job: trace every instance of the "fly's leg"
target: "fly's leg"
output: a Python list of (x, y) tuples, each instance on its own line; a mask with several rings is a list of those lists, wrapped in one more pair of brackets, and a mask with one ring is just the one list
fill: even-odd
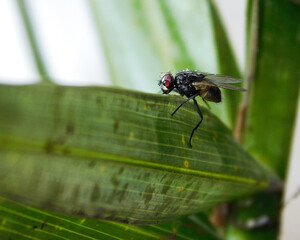
[(208, 103), (203, 97), (202, 99), (208, 108), (208, 109), (212, 109), (211, 108)]
[(179, 105), (176, 109), (171, 115), (172, 117), (180, 108), (180, 106), (181, 108), (184, 104), (192, 99), (193, 99), (200, 94), (198, 94), (198, 93), (194, 95), (187, 99)]
[(199, 122), (194, 128), (190, 136), (189, 143), (192, 148), (191, 140), (192, 142), (192, 138), (194, 133), (200, 125), (203, 119), (203, 115), (200, 109), (196, 100), (195, 99), (194, 97), (193, 99), (194, 103), (196, 107), (197, 111), (200, 116), (200, 118), (201, 118)]

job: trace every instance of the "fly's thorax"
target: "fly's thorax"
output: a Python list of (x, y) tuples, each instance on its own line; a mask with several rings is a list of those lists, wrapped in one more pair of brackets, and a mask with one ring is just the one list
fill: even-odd
[(192, 83), (194, 82), (193, 79), (190, 78), (184, 74), (176, 74), (175, 77), (175, 87), (179, 93), (179, 94), (183, 96), (190, 97), (194, 95), (198, 92), (195, 88)]

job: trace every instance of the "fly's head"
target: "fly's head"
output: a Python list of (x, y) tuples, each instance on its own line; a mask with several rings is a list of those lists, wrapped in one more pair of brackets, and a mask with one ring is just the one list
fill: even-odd
[(169, 73), (164, 73), (160, 76), (161, 78), (159, 82), (159, 84), (163, 93), (163, 94), (167, 94), (171, 92), (174, 88), (174, 79), (171, 73), (167, 72)]

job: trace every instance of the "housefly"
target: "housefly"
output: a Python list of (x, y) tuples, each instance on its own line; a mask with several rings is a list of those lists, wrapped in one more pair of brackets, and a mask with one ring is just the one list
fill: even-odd
[(193, 135), (196, 130), (200, 125), (203, 119), (203, 115), (201, 111), (195, 98), (199, 95), (208, 106), (207, 101), (215, 102), (217, 103), (222, 101), (221, 93), (220, 88), (222, 88), (239, 91), (246, 91), (245, 89), (229, 84), (232, 83), (238, 83), (242, 80), (229, 76), (216, 74), (212, 74), (195, 71), (187, 70), (177, 72), (174, 77), (170, 72), (164, 73), (161, 74), (159, 84), (163, 93), (164, 94), (168, 94), (174, 90), (182, 96), (186, 96), (188, 98), (180, 104), (171, 115), (172, 117), (187, 101), (193, 100), (197, 111), (200, 117), (200, 121), (198, 123), (194, 128), (190, 136), (189, 143), (192, 148), (191, 142)]

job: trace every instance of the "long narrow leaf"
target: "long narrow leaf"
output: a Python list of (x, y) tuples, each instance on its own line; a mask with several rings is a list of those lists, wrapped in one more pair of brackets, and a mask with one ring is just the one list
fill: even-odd
[(40, 76), (42, 81), (46, 82), (50, 81), (49, 78), (48, 72), (41, 53), (36, 36), (33, 25), (30, 18), (30, 12), (28, 11), (28, 7), (25, 0), (17, 0), (16, 3), (19, 9), (26, 32), (33, 56), (37, 70)]
[[(245, 125), (245, 142), (247, 149), (257, 157), (261, 161), (267, 164), (271, 167), (283, 178), (285, 174), (290, 149), (292, 132), (294, 127), (294, 120), (299, 93), (300, 73), (299, 65), (300, 59), (299, 29), (300, 15), (300, 6), (290, 1), (267, 0), (259, 2), (258, 30), (257, 34), (258, 44), (256, 48), (248, 49), (250, 56), (254, 54), (257, 58), (254, 62), (255, 66), (252, 66), (248, 75), (253, 77), (253, 81), (249, 90), (250, 94), (248, 99), (249, 105), (248, 113)], [(250, 29), (252, 23), (250, 23), (248, 29)]]
[(166, 224), (143, 226), (138, 226), (102, 220), (96, 220), (56, 213), (35, 208), (0, 197), (0, 239), (41, 239), (45, 240), (52, 239), (104, 239), (108, 240), (129, 239), (146, 239), (171, 239), (175, 238), (179, 240), (195, 240), (200, 238), (210, 240), (216, 240), (220, 239), (212, 228), (203, 221), (203, 216), (196, 216)]
[(215, 205), (268, 186), (273, 177), (268, 171), (257, 163), (233, 138), (230, 131), (213, 115), (204, 109), (204, 121), (195, 135), (192, 150), (187, 144), (191, 131), (199, 119), (193, 105), (187, 103), (173, 118), (169, 115), (183, 99), (178, 97), (147, 94), (116, 89), (93, 87), (66, 87), (50, 85), (33, 85), (29, 86), (0, 86), (0, 179), (0, 195), (36, 206), (41, 206), (90, 217), (110, 219), (135, 223), (155, 223), (173, 219), (211, 207)]

